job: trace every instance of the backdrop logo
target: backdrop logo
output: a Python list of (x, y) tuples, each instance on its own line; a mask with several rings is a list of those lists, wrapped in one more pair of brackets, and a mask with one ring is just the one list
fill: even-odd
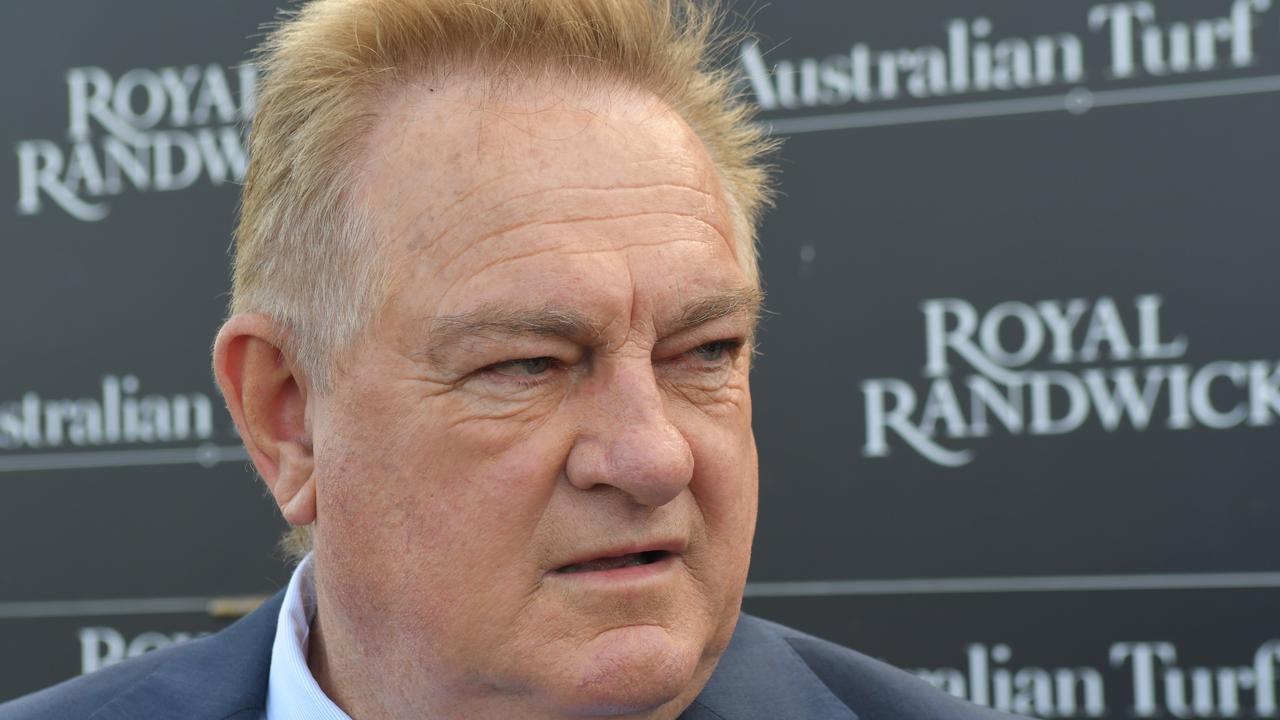
[[(913, 670), (914, 674), (957, 697), (1000, 711), (1041, 718), (1165, 717), (1184, 718), (1277, 718), (1277, 665), (1280, 661), (1280, 640), (1263, 642), (1250, 657), (1225, 666), (1188, 665), (1179, 659), (1179, 648), (1172, 642), (1115, 642), (1108, 647), (1106, 664), (1051, 668), (1016, 663), (1010, 645), (975, 643), (967, 646), (965, 666)], [(1107, 678), (1123, 690), (1109, 688)]]
[(77, 630), (81, 649), (81, 674), (87, 674), (141, 655), (147, 652), (172, 646), (210, 634), (206, 632), (197, 633), (181, 632), (170, 634), (151, 631), (142, 633), (130, 639), (118, 630), (110, 627), (82, 627)]
[[(1111, 299), (1000, 303), (983, 313), (963, 299), (932, 299), (921, 303), (925, 321), (926, 359), (922, 389), (901, 378), (864, 380), (866, 440), (862, 453), (869, 457), (887, 457), (895, 439), (940, 466), (962, 466), (974, 460), (974, 450), (955, 447), (957, 443), (990, 437), (996, 424), (1011, 435), (1047, 436), (1074, 433), (1092, 418), (1108, 433), (1127, 425), (1137, 432), (1151, 429), (1184, 430), (1200, 427), (1223, 430), (1245, 426), (1269, 426), (1280, 416), (1280, 361), (1217, 361), (1197, 366), (1182, 361), (1190, 347), (1186, 336), (1166, 337), (1161, 321), (1162, 296), (1142, 294), (1126, 309)], [(953, 362), (964, 362), (974, 373), (957, 378)]]
[(1209, 72), (1247, 68), (1258, 63), (1254, 31), (1267, 25), (1263, 16), (1272, 9), (1272, 0), (1205, 1), (1206, 16), (1172, 22), (1158, 15), (1155, 2), (1132, 1), (1095, 4), (1087, 9), (1076, 26), (1034, 35), (1016, 35), (1001, 30), (989, 17), (953, 18), (934, 31), (934, 37), (906, 47), (877, 47), (861, 41), (830, 55), (783, 59), (769, 66), (758, 43), (749, 41), (740, 48), (740, 64), (760, 107), (766, 111), (831, 107), (902, 100), (968, 96), (1074, 85), (1097, 73), (1109, 80), (1186, 77)]
[(214, 65), (132, 69), (115, 78), (101, 67), (72, 68), (65, 74), (69, 101), (68, 144), (45, 140), (26, 140), (16, 143), (19, 179), (18, 212), (28, 215), (41, 213), (48, 202), (82, 221), (99, 221), (110, 213), (105, 198), (122, 194), (128, 186), (139, 192), (182, 190), (205, 176), (213, 186), (241, 180), (248, 160), (241, 128), (253, 113), (256, 71), (252, 64), (233, 68)]
[(122, 376), (108, 375), (102, 377), (96, 396), (71, 399), (50, 399), (33, 391), (25, 392), (19, 400), (0, 404), (0, 450), (77, 448), (201, 441), (212, 439), (214, 432), (214, 404), (209, 396), (198, 392), (167, 395), (142, 393), (138, 377), (127, 374)]

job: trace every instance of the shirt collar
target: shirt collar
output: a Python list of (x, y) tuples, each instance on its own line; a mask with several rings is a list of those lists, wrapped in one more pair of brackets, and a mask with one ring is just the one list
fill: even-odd
[(351, 720), (322, 690), (311, 673), (307, 662), (310, 628), (316, 609), (316, 600), (312, 557), (309, 553), (295, 570), (289, 584), (278, 616), (277, 629), (271, 655), (266, 708), (266, 720)]

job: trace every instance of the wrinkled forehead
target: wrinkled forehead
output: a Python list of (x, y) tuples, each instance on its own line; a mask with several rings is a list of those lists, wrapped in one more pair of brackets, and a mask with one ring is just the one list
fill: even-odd
[(496, 87), (465, 72), (405, 83), (385, 98), (367, 145), (357, 204), (367, 210), (392, 253), (401, 248), (448, 254), (450, 241), (457, 242), (522, 221), (529, 213), (552, 206), (574, 192), (577, 200), (593, 191), (666, 189), (671, 212), (692, 215), (715, 228), (728, 242), (732, 242), (731, 219), (715, 167), (699, 139), (678, 114), (655, 97), (608, 82), (566, 83), (549, 76), (522, 82), (510, 80)]

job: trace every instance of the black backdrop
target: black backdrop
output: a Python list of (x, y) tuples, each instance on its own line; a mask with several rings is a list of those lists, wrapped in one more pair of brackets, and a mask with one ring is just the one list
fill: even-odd
[[(1276, 527), (1280, 367), (1275, 128), (1280, 116), (1280, 9), (1269, 0), (1163, 0), (1147, 2), (835, 1), (742, 5), (761, 37), (736, 55), (773, 131), (788, 138), (779, 158), (783, 195), (761, 231), (770, 310), (754, 383), (763, 501), (746, 609), (884, 657), (959, 695), (1041, 717), (1280, 717), (1280, 570)], [(7, 102), (0, 123), (8, 170), (0, 173), (0, 329), (0, 699), (222, 626), (220, 599), (266, 595), (285, 582), (288, 571), (273, 547), (282, 524), (251, 473), (208, 373), (208, 349), (226, 303), (228, 245), (243, 157), (238, 130), (252, 111), (253, 73), (240, 68), (272, 10), (256, 2), (14, 0), (0, 7), (0, 54)]]

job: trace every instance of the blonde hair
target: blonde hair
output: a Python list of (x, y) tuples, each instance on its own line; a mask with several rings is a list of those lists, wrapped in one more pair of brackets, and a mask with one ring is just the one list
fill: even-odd
[[(450, 67), (476, 68), (485, 78), (500, 79), (536, 69), (570, 79), (611, 81), (652, 94), (679, 114), (701, 140), (720, 175), (734, 221), (739, 260), (753, 281), (758, 276), (754, 229), (771, 193), (763, 158), (773, 143), (752, 120), (753, 108), (741, 98), (737, 76), (718, 63), (728, 37), (718, 5), (691, 0), (315, 0), (283, 18), (258, 51), (260, 79), (236, 240), (231, 311), (266, 313), (285, 328), (284, 348), (314, 392), (327, 392), (347, 350), (358, 337), (381, 302), (389, 270), (367, 220), (350, 201), (360, 155), (388, 89), (411, 81), (410, 74)], [(310, 544), (295, 533), (296, 551)]]

